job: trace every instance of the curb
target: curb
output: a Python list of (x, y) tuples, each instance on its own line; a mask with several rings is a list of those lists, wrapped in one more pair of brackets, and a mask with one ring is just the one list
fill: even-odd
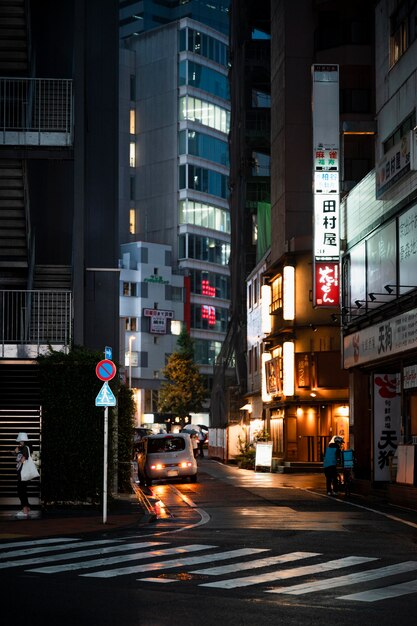
[(144, 523), (149, 523), (154, 521), (158, 518), (154, 507), (148, 498), (136, 484), (132, 479), (131, 483), (133, 491), (143, 507), (146, 511), (142, 519)]

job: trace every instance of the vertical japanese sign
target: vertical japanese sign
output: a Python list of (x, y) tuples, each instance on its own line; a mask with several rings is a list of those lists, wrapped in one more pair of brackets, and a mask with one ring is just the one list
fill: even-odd
[(395, 453), (400, 440), (401, 426), (401, 399), (399, 386), (400, 374), (374, 374), (374, 481), (389, 481), (391, 477), (390, 472), (390, 463)]
[(313, 252), (314, 272), (313, 277), (314, 307), (339, 307), (339, 289), (338, 268), (340, 252), (339, 211), (339, 66), (335, 64), (320, 65), (315, 63), (312, 68), (313, 132), (313, 166), (314, 212), (314, 237)]

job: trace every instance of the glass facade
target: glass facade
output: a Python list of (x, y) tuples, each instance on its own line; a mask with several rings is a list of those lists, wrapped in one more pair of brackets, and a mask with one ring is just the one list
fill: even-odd
[(214, 365), (217, 358), (220, 353), (222, 343), (218, 341), (213, 341), (201, 339), (194, 339), (194, 345), (195, 363), (203, 365)]
[(229, 166), (229, 152), (227, 143), (215, 137), (191, 130), (184, 130), (179, 132), (179, 154), (188, 154), (209, 160), (227, 167)]
[(187, 85), (195, 87), (226, 100), (230, 99), (229, 91), (228, 76), (197, 63), (188, 60), (179, 62), (179, 85)]
[(230, 252), (230, 244), (213, 238), (188, 233), (179, 237), (179, 258), (184, 259), (189, 258), (204, 261), (221, 265), (227, 265), (229, 260)]
[(190, 272), (190, 283), (191, 293), (230, 300), (230, 277), (212, 272), (202, 270), (192, 269)]
[(179, 105), (179, 117), (180, 121), (188, 120), (197, 122), (209, 127), (227, 134), (230, 130), (230, 111), (204, 100), (189, 95), (180, 98)]
[(180, 189), (192, 189), (220, 197), (227, 200), (229, 194), (228, 185), (229, 177), (223, 174), (202, 167), (189, 164), (190, 165), (181, 165), (179, 169), (179, 185)]
[(228, 46), (222, 42), (206, 34), (191, 28), (180, 30), (179, 39), (179, 51), (189, 51), (213, 61), (225, 67), (228, 67)]
[(211, 304), (207, 305), (191, 304), (191, 324), (192, 328), (210, 330), (218, 332), (226, 332), (228, 320), (228, 309), (218, 307)]
[(191, 224), (208, 228), (229, 234), (231, 231), (230, 214), (228, 210), (204, 203), (188, 199), (180, 201), (179, 206), (179, 224)]

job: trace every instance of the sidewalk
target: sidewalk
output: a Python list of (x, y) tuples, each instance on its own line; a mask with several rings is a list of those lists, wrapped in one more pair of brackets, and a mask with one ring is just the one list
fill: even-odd
[(130, 494), (118, 494), (109, 506), (107, 513), (107, 522), (103, 524), (103, 511), (96, 509), (90, 511), (75, 509), (53, 509), (45, 511), (34, 510), (31, 518), (26, 520), (15, 520), (16, 511), (0, 511), (0, 541), (15, 538), (19, 539), (77, 535), (102, 532), (110, 532), (131, 527), (134, 528), (147, 523), (156, 517), (152, 513), (150, 503), (140, 499), (136, 493)]

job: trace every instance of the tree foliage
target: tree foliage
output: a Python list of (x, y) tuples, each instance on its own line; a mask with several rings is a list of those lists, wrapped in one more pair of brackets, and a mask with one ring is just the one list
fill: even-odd
[(163, 371), (166, 382), (162, 383), (159, 395), (159, 401), (158, 410), (162, 412), (169, 412), (181, 418), (183, 418), (193, 412), (199, 412), (202, 408), (202, 403), (205, 399), (206, 393), (202, 377), (197, 366), (194, 362), (194, 355), (193, 342), (186, 329), (183, 329), (179, 337), (178, 342), (179, 350), (171, 354)]

